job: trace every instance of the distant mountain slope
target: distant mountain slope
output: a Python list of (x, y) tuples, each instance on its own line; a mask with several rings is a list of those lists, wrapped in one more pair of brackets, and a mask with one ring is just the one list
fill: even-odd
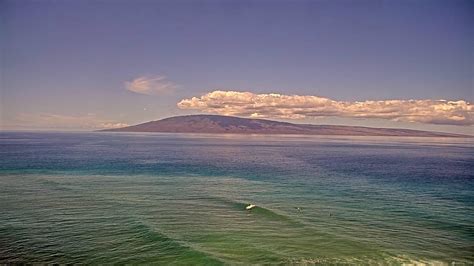
[(365, 136), (412, 136), (435, 137), (465, 137), (467, 136), (446, 133), (423, 131), (404, 129), (376, 128), (349, 126), (320, 125), (302, 124), (297, 124), (260, 119), (251, 119), (228, 116), (210, 115), (191, 115), (187, 116), (177, 116), (155, 121), (148, 122), (132, 126), (120, 128), (101, 130), (112, 132), (157, 132), (180, 133), (222, 133), (245, 134), (293, 134), (316, 135), (342, 135)]

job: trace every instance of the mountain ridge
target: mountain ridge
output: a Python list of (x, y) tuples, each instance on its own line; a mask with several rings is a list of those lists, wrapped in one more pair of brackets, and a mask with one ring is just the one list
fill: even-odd
[(211, 133), (220, 134), (224, 133), (239, 134), (270, 134), (268, 135), (283, 134), (318, 135), (339, 135), (362, 136), (390, 136), (433, 137), (472, 137), (472, 136), (449, 133), (393, 128), (377, 128), (357, 126), (326, 125), (298, 124), (262, 119), (244, 118), (231, 116), (211, 115), (187, 115), (183, 116), (176, 116), (147, 122), (127, 127), (99, 130), (105, 132), (152, 132), (175, 133)]

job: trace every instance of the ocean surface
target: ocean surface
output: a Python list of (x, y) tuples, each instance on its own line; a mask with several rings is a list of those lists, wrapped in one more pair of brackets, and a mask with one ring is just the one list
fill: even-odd
[[(455, 262), (474, 264), (474, 143), (472, 139), (434, 138), (209, 135), (118, 133), (58, 133), (0, 132), (0, 263), (15, 262), (50, 263), (82, 263), (91, 264), (114, 263), (198, 264), (213, 265), (242, 263), (253, 264), (373, 263), (380, 264), (423, 263), (444, 264)], [(250, 203), (258, 205), (254, 210), (246, 211), (245, 206)]]

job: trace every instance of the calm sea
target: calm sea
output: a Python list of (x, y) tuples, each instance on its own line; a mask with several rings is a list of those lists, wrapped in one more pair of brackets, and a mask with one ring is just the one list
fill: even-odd
[[(0, 262), (67, 263), (141, 263), (210, 264), (257, 263), (265, 264), (360, 263), (474, 263), (474, 144), (472, 139), (360, 137), (268, 136), (104, 133), (25, 133), (1, 132), (0, 137)], [(247, 212), (245, 207), (249, 202), (258, 206)]]

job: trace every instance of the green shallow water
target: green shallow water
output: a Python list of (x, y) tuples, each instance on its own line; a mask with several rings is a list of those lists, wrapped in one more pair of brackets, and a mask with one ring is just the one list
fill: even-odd
[[(202, 136), (154, 134), (1, 133), (0, 208), (0, 262), (73, 263), (100, 264), (108, 263), (131, 264), (141, 263), (218, 265), (223, 264), (355, 264), (395, 264), (420, 262), (445, 264), (453, 262), (472, 264), (474, 242), (473, 209), (473, 147), (470, 140), (420, 139), (394, 139), (279, 137)], [(258, 206), (249, 212), (244, 209), (249, 202)]]

